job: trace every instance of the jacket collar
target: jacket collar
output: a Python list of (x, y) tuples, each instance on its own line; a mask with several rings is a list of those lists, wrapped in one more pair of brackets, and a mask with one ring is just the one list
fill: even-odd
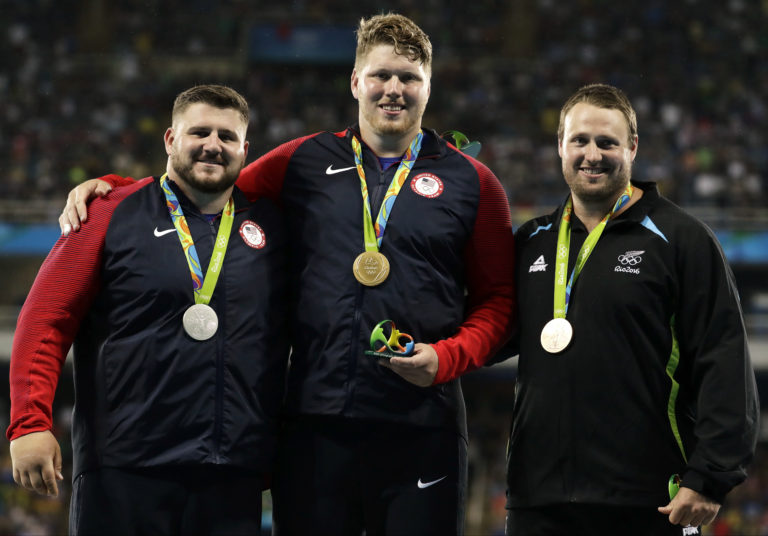
[[(188, 214), (192, 213), (201, 214), (199, 208), (188, 198), (177, 184), (172, 180), (168, 180), (167, 182), (177, 197), (184, 213)], [(235, 212), (237, 212), (248, 207), (251, 203), (237, 186), (234, 186), (232, 194), (235, 205)], [(158, 189), (160, 191), (160, 176), (154, 176)]]
[[(435, 130), (422, 127), (424, 134), (421, 149), (419, 153), (419, 159), (430, 157), (432, 158), (444, 155), (447, 149), (447, 143), (439, 136)], [(344, 137), (351, 145), (351, 139), (353, 135), (359, 139), (364, 150), (372, 151), (368, 145), (363, 141), (359, 129), (359, 125), (356, 124), (347, 128), (344, 132)]]
[[(645, 218), (660, 196), (656, 182), (642, 182), (631, 180), (633, 186), (643, 191), (643, 196), (635, 203), (615, 219), (608, 222), (610, 226), (623, 222), (640, 222)], [(552, 219), (556, 224), (553, 230), (558, 230), (562, 215), (568, 196), (566, 196), (558, 207), (551, 215)], [(583, 224), (576, 218), (575, 220), (579, 228), (583, 228)]]

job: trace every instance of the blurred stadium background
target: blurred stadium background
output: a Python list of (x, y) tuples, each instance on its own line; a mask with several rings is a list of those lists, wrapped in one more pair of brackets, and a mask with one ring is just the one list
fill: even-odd
[[(566, 193), (557, 156), (555, 135), (560, 105), (570, 92), (587, 82), (604, 81), (622, 87), (631, 97), (639, 115), (640, 145), (635, 177), (659, 182), (662, 192), (710, 224), (721, 240), (739, 284), (762, 400), (768, 401), (768, 37), (768, 0), (647, 0), (643, 2), (524, 0), (501, 2), (491, 0), (307, 1), (266, 2), (259, 0), (0, 0), (0, 160), (5, 161), (0, 191), (0, 364), (6, 377), (16, 316), (43, 258), (58, 236), (56, 221), (68, 190), (83, 179), (111, 172), (140, 177), (163, 171), (166, 157), (161, 141), (174, 95), (195, 83), (226, 83), (245, 94), (253, 108), (249, 134), (251, 159), (289, 138), (324, 129), (340, 130), (356, 121), (356, 104), (348, 91), (357, 19), (390, 9), (412, 17), (431, 36), (435, 49), (431, 102), (423, 123), (439, 132), (456, 129), (484, 145), (479, 157), (500, 177), (509, 197), (515, 225), (556, 205)], [(470, 424), (470, 488), (467, 520), (468, 534), (503, 534), (504, 454), (516, 367), (512, 361), (468, 375), (464, 381)], [(0, 446), (0, 534), (65, 534), (70, 472), (65, 468), (64, 494), (57, 500), (37, 497), (13, 485), (6, 440)], [(764, 436), (748, 481), (731, 494), (718, 519), (706, 532), (720, 536), (768, 533), (768, 432)], [(73, 398), (69, 365), (57, 393), (56, 430), (69, 461), (68, 422)], [(8, 422), (8, 384), (0, 381), (0, 424)], [(269, 533), (269, 496), (265, 497), (265, 533)]]

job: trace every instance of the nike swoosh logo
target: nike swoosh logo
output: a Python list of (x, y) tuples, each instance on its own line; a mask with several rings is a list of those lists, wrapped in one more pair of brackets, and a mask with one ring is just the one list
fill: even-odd
[(356, 166), (335, 169), (334, 170), (332, 165), (329, 165), (327, 169), (326, 170), (326, 175), (330, 175), (347, 171), (353, 169), (355, 169)]
[(175, 232), (177, 230), (174, 228), (162, 231), (158, 231), (157, 227), (155, 227), (154, 232), (154, 236), (156, 237), (160, 237), (169, 233)]
[(447, 475), (440, 478), (434, 481), (423, 483), (420, 478), (417, 483), (418, 487), (418, 488), (422, 489), (427, 488), (441, 481), (446, 478), (447, 478)]

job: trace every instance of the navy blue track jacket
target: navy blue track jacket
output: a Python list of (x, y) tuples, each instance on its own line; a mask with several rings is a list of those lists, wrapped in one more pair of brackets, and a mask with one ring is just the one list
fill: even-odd
[[(234, 194), (236, 213), (225, 259), (210, 305), (218, 313), (219, 331), (207, 341), (194, 341), (182, 328), (182, 315), (194, 302), (190, 271), (157, 178), (149, 177), (93, 202), (83, 229), (58, 240), (42, 267), (20, 315), (11, 361), (12, 419), (7, 436), (11, 439), (30, 432), (51, 429), (51, 403), (61, 368), (73, 339), (76, 400), (73, 420), (74, 476), (93, 468), (215, 464), (235, 466), (259, 472), (269, 472), (274, 454), (277, 418), (283, 394), (287, 352), (284, 316), (285, 271), (283, 222), (275, 206), (268, 199), (249, 203), (236, 188)], [(210, 223), (170, 180), (180, 200), (205, 274), (221, 217)]]

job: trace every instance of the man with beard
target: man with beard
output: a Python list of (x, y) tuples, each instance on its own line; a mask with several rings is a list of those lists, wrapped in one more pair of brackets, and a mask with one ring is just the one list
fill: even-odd
[(631, 182), (631, 167), (638, 150), (637, 117), (624, 93), (612, 86), (597, 84), (581, 88), (567, 100), (561, 111), (558, 141), (563, 173), (571, 194), (554, 213), (527, 222), (516, 232), (519, 335), (513, 339), (519, 351), (519, 373), (508, 453), (508, 534), (583, 534), (682, 535), (699, 534), (698, 525), (712, 522), (727, 492), (744, 479), (756, 445), (759, 406), (735, 281), (714, 235), (707, 227), (661, 196), (653, 183)]
[(75, 389), (72, 435), (74, 458), (70, 527), (71, 534), (259, 534), (261, 519), (260, 493), (272, 468), (287, 359), (283, 306), (285, 291), (283, 222), (271, 200), (248, 201), (234, 185), (247, 155), (248, 106), (243, 97), (228, 87), (211, 85), (193, 87), (175, 98), (171, 127), (164, 133), (168, 163), (165, 175), (146, 178), (94, 202), (82, 231), (59, 239), (42, 266), (19, 317), (11, 358), (11, 422), (7, 432), (16, 483), (42, 494), (57, 496), (62, 464), (60, 448), (52, 432), (51, 408), (62, 365), (73, 342)]
[[(487, 167), (444, 142), (435, 131), (421, 127), (431, 88), (432, 47), (427, 35), (410, 19), (393, 13), (361, 20), (357, 33), (358, 43), (350, 87), (358, 106), (358, 124), (340, 132), (322, 132), (287, 142), (246, 167), (237, 183), (249, 197), (267, 196), (282, 202), (290, 241), (290, 287), (292, 291), (292, 350), (285, 409), (286, 417), (273, 488), (275, 532), (288, 535), (433, 534), (444, 536), (463, 533), (467, 452), (464, 402), (457, 376), (479, 366), (504, 343), (511, 329), (513, 309), (513, 239), (508, 202), (500, 183)], [(366, 355), (374, 328), (387, 319), (418, 342), (412, 357), (383, 358)], [(86, 207), (73, 201), (87, 198), (89, 186), (72, 193), (60, 223), (75, 223)]]

